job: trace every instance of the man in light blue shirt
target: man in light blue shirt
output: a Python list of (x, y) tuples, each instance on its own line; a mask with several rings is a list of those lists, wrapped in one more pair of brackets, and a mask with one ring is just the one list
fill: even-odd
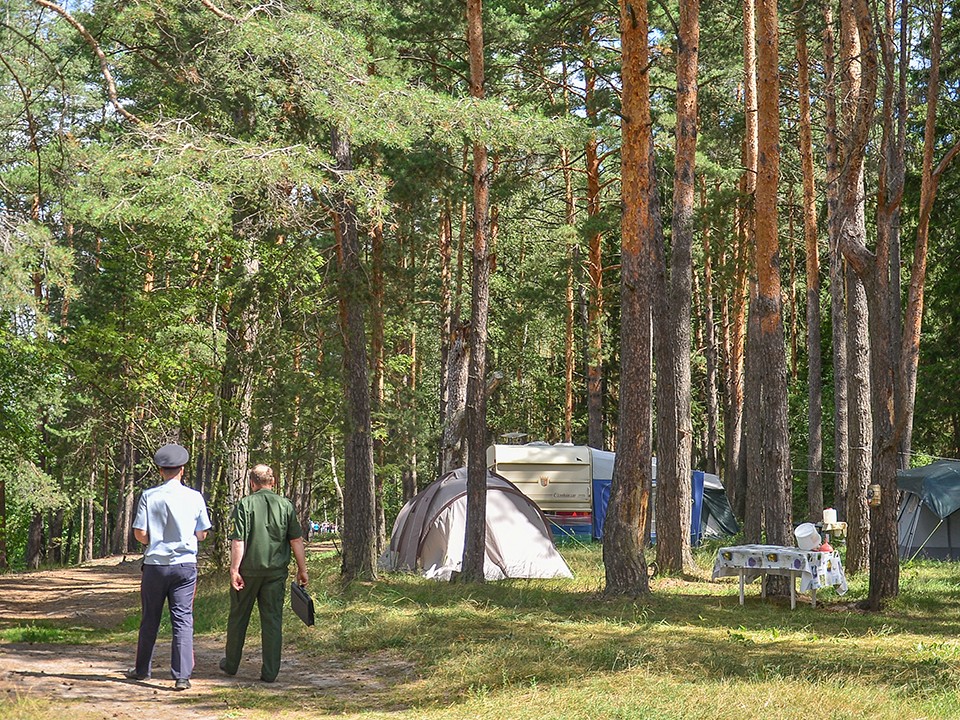
[(139, 631), (136, 665), (125, 673), (127, 678), (143, 681), (151, 676), (152, 658), (164, 604), (168, 603), (172, 628), (171, 673), (177, 690), (188, 690), (194, 663), (193, 642), (193, 600), (196, 588), (198, 541), (204, 539), (211, 525), (202, 494), (181, 484), (183, 469), (189, 460), (189, 452), (179, 444), (168, 444), (158, 450), (153, 458), (165, 483), (142, 492), (133, 524), (134, 534), (137, 540), (147, 546), (144, 554), (141, 583), (142, 616)]

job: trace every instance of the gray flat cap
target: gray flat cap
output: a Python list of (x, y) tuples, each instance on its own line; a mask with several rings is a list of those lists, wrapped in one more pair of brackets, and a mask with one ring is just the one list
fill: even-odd
[(176, 468), (184, 466), (189, 462), (189, 453), (185, 448), (178, 444), (167, 444), (159, 449), (154, 456), (154, 461), (157, 466), (163, 468)]

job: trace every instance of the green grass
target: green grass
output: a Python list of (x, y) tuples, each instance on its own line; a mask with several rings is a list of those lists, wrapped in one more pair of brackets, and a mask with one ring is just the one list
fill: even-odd
[(19, 643), (51, 643), (77, 645), (93, 641), (100, 634), (96, 632), (74, 628), (64, 628), (56, 626), (40, 624), (29, 624), (0, 630), (0, 642)]
[[(340, 586), (337, 556), (311, 556), (311, 590), (317, 607), (317, 625), (307, 629), (290, 616), (285, 623), (289, 657), (296, 651), (300, 667), (315, 667), (318, 678), (332, 677), (327, 685), (282, 692), (268, 686), (239, 685), (216, 692), (223, 717), (263, 718), (346, 717), (361, 719), (428, 720), (479, 718), (524, 720), (597, 719), (734, 719), (959, 718), (960, 710), (960, 563), (909, 563), (902, 568), (900, 596), (881, 614), (862, 613), (852, 605), (867, 594), (866, 578), (851, 578), (846, 597), (822, 590), (817, 609), (800, 600), (792, 612), (786, 599), (761, 600), (756, 587), (748, 586), (745, 606), (738, 605), (737, 579), (708, 580), (716, 547), (699, 551), (696, 577), (655, 577), (650, 596), (642, 601), (601, 599), (603, 569), (599, 546), (568, 545), (562, 548), (575, 574), (575, 580), (502, 582), (471, 586), (438, 583), (409, 575), (387, 575), (377, 582)], [(222, 635), (227, 613), (226, 578), (206, 577), (196, 601), (196, 632)], [(16, 717), (47, 718), (42, 707)], [(248, 637), (259, 635), (254, 619)]]

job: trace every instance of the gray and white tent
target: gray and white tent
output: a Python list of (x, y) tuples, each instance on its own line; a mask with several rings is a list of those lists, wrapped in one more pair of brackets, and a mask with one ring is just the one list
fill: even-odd
[(929, 465), (898, 472), (897, 477), (898, 488), (902, 491), (898, 520), (899, 555), (901, 559), (910, 559), (916, 556), (939, 559), (960, 560), (960, 473), (960, 460), (939, 460)]
[[(389, 545), (378, 563), (383, 569), (421, 572), (428, 577), (446, 580), (461, 569), (466, 521), (466, 468), (459, 468), (446, 474), (419, 493), (404, 505), (395, 521)], [(484, 573), (486, 579), (572, 577), (572, 573), (554, 545), (547, 521), (537, 505), (503, 477), (487, 471), (486, 542)]]

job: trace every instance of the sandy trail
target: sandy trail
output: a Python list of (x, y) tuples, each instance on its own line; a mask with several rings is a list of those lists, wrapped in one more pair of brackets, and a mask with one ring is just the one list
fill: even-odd
[[(155, 653), (154, 678), (140, 682), (125, 679), (122, 672), (133, 664), (134, 646), (56, 644), (39, 642), (0, 643), (0, 704), (14, 697), (39, 697), (56, 701), (71, 700), (84, 711), (79, 716), (116, 719), (175, 718), (179, 720), (213, 720), (243, 716), (234, 693), (227, 692), (240, 686), (261, 694), (282, 696), (290, 700), (290, 708), (309, 708), (317, 715), (342, 711), (345, 703), (377, 706), (376, 695), (409, 674), (409, 666), (389, 658), (366, 659), (359, 665), (343, 658), (302, 660), (291, 646), (285, 647), (279, 680), (269, 685), (259, 682), (260, 660), (256, 639), (249, 637), (243, 663), (236, 677), (226, 677), (217, 669), (225, 638), (221, 636), (195, 637), (196, 664), (190, 691), (176, 692), (169, 676), (169, 639), (160, 638)], [(76, 567), (19, 574), (0, 575), (0, 629), (36, 623), (56, 627), (115, 628), (126, 616), (139, 611), (139, 559), (112, 557)]]

